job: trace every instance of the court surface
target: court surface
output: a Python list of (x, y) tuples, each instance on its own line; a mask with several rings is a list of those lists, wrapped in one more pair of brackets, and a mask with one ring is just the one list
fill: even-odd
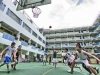
[[(17, 66), (17, 70), (16, 71), (12, 70), (11, 71), (9, 75), (88, 75), (88, 71), (87, 73), (84, 69), (82, 69), (82, 73), (79, 69), (75, 68), (74, 71), (74, 73), (73, 74), (67, 73), (67, 70), (71, 69), (69, 67), (64, 65), (65, 64), (59, 63), (57, 64), (57, 68), (53, 68), (52, 64), (50, 65), (47, 63), (46, 67), (45, 65), (44, 67), (42, 63), (19, 63)], [(7, 68), (6, 70), (6, 65), (0, 68), (0, 75), (8, 75), (6, 72)], [(92, 64), (92, 65), (100, 68), (100, 65), (94, 64)], [(82, 65), (77, 65), (80, 66)]]

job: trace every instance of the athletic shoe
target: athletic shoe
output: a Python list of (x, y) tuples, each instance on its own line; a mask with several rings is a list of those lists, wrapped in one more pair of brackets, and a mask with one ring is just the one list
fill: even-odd
[(16, 68), (13, 68), (13, 70), (16, 70)]
[[(71, 70), (67, 70), (67, 72), (71, 73)], [(74, 71), (73, 70), (73, 72), (74, 72)]]
[(12, 69), (13, 68), (13, 64), (11, 64)]
[(66, 71), (70, 73), (71, 71), (72, 70), (68, 70)]
[(90, 75), (94, 75), (92, 72), (91, 74), (87, 74)]
[(96, 68), (97, 73), (99, 74), (99, 68)]
[(7, 71), (7, 73), (10, 73), (10, 71)]

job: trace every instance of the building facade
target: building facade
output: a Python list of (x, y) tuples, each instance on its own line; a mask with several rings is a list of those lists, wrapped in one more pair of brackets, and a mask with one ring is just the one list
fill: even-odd
[(43, 35), (43, 34), (39, 32), (39, 29), (29, 16), (24, 12), (26, 11), (16, 11), (16, 3), (12, 2), (12, 0), (3, 0), (2, 4), (0, 6), (0, 51), (6, 47), (6, 46), (12, 44), (10, 43), (14, 41), (15, 43), (16, 41), (16, 47), (18, 47), (18, 45), (22, 45), (23, 56), (24, 55), (34, 55), (36, 56), (38, 54), (42, 55), (44, 54), (46, 39)]
[(100, 18), (99, 14), (96, 20), (95, 20), (92, 26), (80, 27), (75, 28), (59, 29), (55, 30), (49, 29), (44, 29), (44, 34), (46, 37), (46, 47), (47, 53), (52, 55), (53, 53), (53, 49), (52, 47), (59, 52), (58, 54), (58, 58), (60, 57), (61, 59), (62, 53), (65, 49), (66, 48), (68, 48), (71, 53), (75, 52), (76, 50), (76, 44), (77, 42), (81, 43), (81, 45), (84, 49), (93, 54), (100, 54)]

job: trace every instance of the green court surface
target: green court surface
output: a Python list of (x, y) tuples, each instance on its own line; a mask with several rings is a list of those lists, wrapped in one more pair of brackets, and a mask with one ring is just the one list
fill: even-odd
[[(10, 75), (88, 75), (88, 71), (87, 73), (84, 69), (82, 69), (82, 73), (79, 69), (75, 68), (74, 71), (74, 73), (73, 74), (67, 73), (67, 70), (71, 69), (69, 67), (62, 64), (63, 63), (58, 63), (57, 66), (57, 68), (53, 68), (52, 64), (50, 65), (47, 63), (46, 67), (45, 65), (44, 67), (42, 63), (19, 63), (17, 66), (17, 70), (16, 71), (12, 70), (11, 71), (9, 74)], [(6, 71), (7, 69), (6, 70), (6, 65), (0, 68), (0, 75), (8, 75)], [(98, 67), (100, 68), (100, 65), (94, 64), (93, 65), (93, 66)], [(82, 65), (77, 65), (80, 66)]]

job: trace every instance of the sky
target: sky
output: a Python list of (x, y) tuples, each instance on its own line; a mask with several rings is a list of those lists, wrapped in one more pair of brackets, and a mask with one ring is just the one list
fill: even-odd
[[(50, 4), (45, 5), (37, 7), (40, 8), (42, 12), (41, 13), (38, 18), (34, 18), (33, 15), (31, 7), (30, 9), (27, 9), (25, 10), (26, 12), (31, 18), (39, 28), (43, 28), (48, 29), (50, 25), (51, 27), (52, 25), (52, 29), (58, 29), (69, 28), (78, 27), (89, 26), (93, 25), (93, 24), (97, 17), (99, 13), (100, 9), (100, 0), (52, 0), (52, 3)], [(81, 1), (81, 3), (77, 5), (77, 1), (78, 2)]]

